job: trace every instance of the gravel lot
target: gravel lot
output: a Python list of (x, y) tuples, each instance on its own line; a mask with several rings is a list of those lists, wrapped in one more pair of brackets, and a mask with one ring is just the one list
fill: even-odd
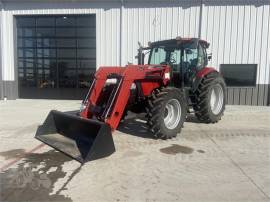
[(75, 110), (79, 108), (81, 101), (37, 100), (17, 100), (15, 101), (0, 101), (0, 164), (1, 168), (0, 179), (0, 188), (1, 196), (0, 201), (188, 201), (193, 202), (246, 201), (270, 201), (270, 107), (227, 106), (223, 119), (218, 124), (205, 124), (197, 123), (197, 119), (190, 115), (181, 134), (177, 138), (170, 140), (155, 140), (150, 138), (143, 120), (132, 115), (115, 131), (113, 136), (117, 152), (106, 158), (87, 163), (83, 165), (52, 149), (33, 138), (38, 126), (42, 123), (51, 109), (57, 109), (63, 111)]

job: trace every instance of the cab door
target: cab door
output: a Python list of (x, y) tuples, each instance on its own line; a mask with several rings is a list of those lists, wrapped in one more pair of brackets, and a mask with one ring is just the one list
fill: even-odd
[(190, 48), (188, 47), (185, 48), (184, 51), (183, 67), (185, 86), (187, 86), (191, 87), (194, 79), (196, 77), (196, 73), (206, 66), (207, 65), (206, 54), (205, 50), (199, 42), (197, 47), (190, 46)]

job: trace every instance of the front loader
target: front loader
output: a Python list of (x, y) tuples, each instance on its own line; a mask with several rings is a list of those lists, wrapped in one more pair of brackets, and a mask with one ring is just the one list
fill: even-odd
[[(120, 122), (128, 111), (132, 111), (136, 113), (146, 113), (147, 124), (154, 138), (168, 139), (176, 136), (181, 131), (188, 112), (193, 109), (197, 118), (202, 122), (207, 123), (214, 123), (221, 119), (225, 108), (225, 84), (223, 79), (217, 71), (213, 68), (207, 67), (207, 63), (210, 58), (205, 52), (209, 45), (206, 41), (193, 38), (182, 38), (178, 37), (174, 39), (150, 43), (146, 48), (140, 47), (138, 55), (138, 65), (128, 65), (124, 67), (100, 67), (97, 71), (88, 93), (82, 104), (79, 114), (65, 113), (57, 111), (51, 111), (43, 125), (39, 127), (35, 137), (43, 142), (83, 163), (87, 161), (101, 158), (112, 154), (115, 150), (111, 133), (117, 128)], [(144, 65), (146, 53), (148, 56), (148, 62)]]

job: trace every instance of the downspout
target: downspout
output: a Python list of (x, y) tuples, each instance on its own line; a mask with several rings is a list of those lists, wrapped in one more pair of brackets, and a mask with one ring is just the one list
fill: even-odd
[(202, 35), (201, 31), (202, 33), (202, 22), (203, 8), (203, 0), (201, 0), (200, 3), (199, 19), (199, 27), (198, 34), (198, 38), (201, 38), (201, 33)]
[(2, 72), (3, 65), (2, 64), (2, 28), (3, 28), (2, 24), (3, 20), (2, 19), (3, 15), (4, 7), (2, 0), (0, 0), (0, 99), (1, 101), (4, 97), (4, 85), (2, 75), (3, 75)]
[(119, 65), (122, 66), (122, 54), (123, 50), (122, 52), (123, 38), (122, 40), (123, 34), (123, 16), (124, 4), (124, 0), (121, 0), (120, 15), (120, 29), (119, 36), (120, 34), (119, 38), (120, 36), (119, 43), (119, 49), (120, 47), (119, 54)]

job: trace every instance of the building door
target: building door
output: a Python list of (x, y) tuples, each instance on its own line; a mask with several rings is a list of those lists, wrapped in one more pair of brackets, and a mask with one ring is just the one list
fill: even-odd
[(41, 16), (16, 16), (17, 32), (17, 57), (19, 96), (21, 98), (75, 99), (82, 99), (90, 85), (94, 73), (96, 69), (96, 22), (95, 15), (91, 15)]

